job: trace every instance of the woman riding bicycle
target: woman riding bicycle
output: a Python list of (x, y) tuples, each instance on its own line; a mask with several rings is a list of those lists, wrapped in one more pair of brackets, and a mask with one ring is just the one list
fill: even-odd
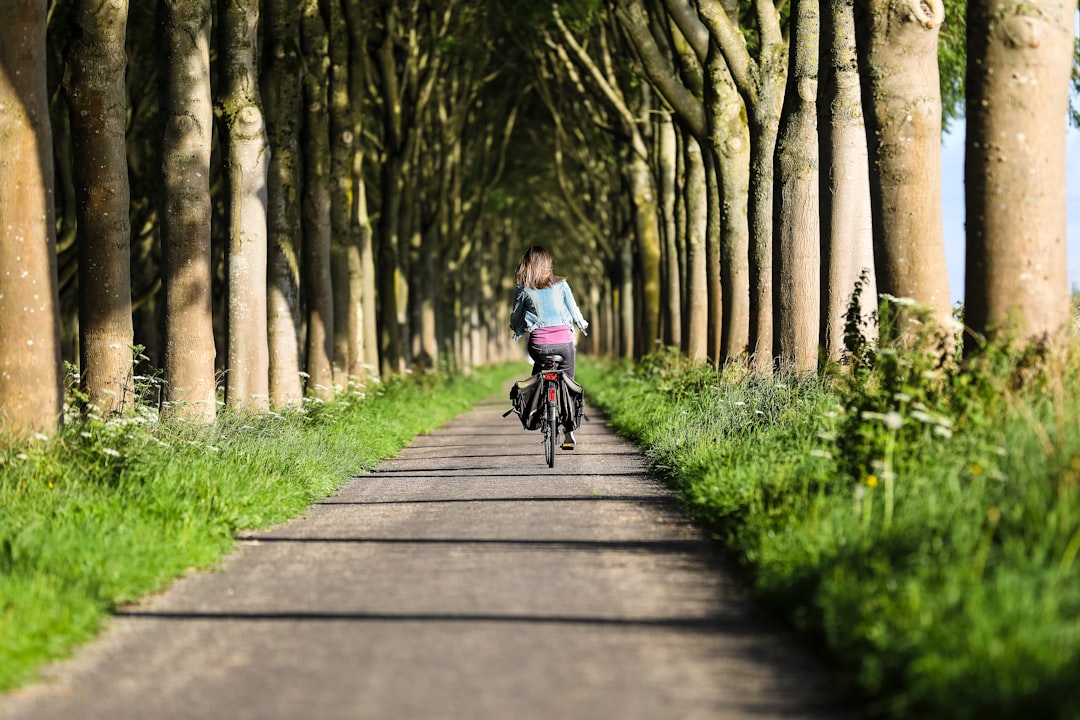
[[(557, 354), (564, 358), (563, 369), (567, 377), (574, 378), (575, 356), (573, 325), (577, 325), (585, 333), (589, 324), (582, 316), (567, 280), (552, 273), (552, 255), (541, 246), (532, 246), (525, 251), (516, 271), (516, 295), (510, 323), (515, 340), (528, 333), (527, 350), (534, 363), (532, 374), (539, 373), (546, 357)], [(564, 428), (563, 449), (574, 449), (575, 441), (572, 424)]]

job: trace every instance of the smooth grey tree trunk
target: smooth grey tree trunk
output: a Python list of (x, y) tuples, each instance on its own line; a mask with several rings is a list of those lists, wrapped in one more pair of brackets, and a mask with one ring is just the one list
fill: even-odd
[(59, 426), (62, 408), (62, 387), (53, 188), (54, 170), (46, 72), (46, 3), (34, 0), (6, 0), (0, 7), (5, 39), (0, 45), (0, 137), (4, 138), (0, 162), (0, 178), (5, 192), (0, 193), (0, 269), (0, 389), (0, 429), (22, 437), (37, 432), (52, 434)]
[(1057, 340), (1071, 318), (1067, 269), (1066, 127), (1073, 40), (1077, 9), (1074, 0), (988, 0), (968, 5), (967, 133), (965, 179), (967, 211), (967, 255), (965, 285), (965, 320), (972, 332), (965, 341), (965, 350), (975, 352), (983, 336), (992, 342)]
[(379, 350), (381, 374), (385, 377), (403, 372), (405, 368), (403, 342), (400, 331), (397, 294), (399, 284), (402, 280), (400, 269), (400, 220), (402, 187), (404, 167), (404, 122), (399, 77), (400, 67), (395, 51), (395, 36), (399, 32), (398, 9), (393, 6), (385, 7), (385, 35), (378, 49), (377, 56), (383, 101), (383, 119), (386, 136), (385, 156), (380, 172), (381, 212), (376, 263), (377, 290), (379, 298)]
[(709, 342), (710, 308), (707, 254), (707, 234), (709, 227), (709, 203), (705, 164), (702, 146), (688, 135), (684, 140), (685, 170), (685, 185), (687, 265), (687, 354), (690, 359), (703, 362), (709, 358)]
[(125, 43), (129, 4), (124, 0), (107, 3), (79, 0), (72, 9), (72, 39), (67, 49), (63, 86), (69, 110), (78, 232), (80, 384), (90, 404), (104, 414), (131, 407), (133, 400), (133, 332), (130, 267), (131, 226), (129, 216), (130, 194), (125, 137), (127, 118), (127, 98), (124, 80), (127, 63)]
[[(759, 350), (756, 345), (768, 341), (769, 346), (762, 356), (771, 368), (771, 320), (765, 324), (755, 322), (756, 314), (771, 306), (771, 298), (764, 305), (760, 295), (772, 286), (763, 279), (771, 274), (771, 251), (763, 256), (752, 254), (748, 212), (749, 206), (751, 143), (743, 102), (718, 47), (714, 43), (707, 61), (706, 103), (710, 144), (719, 194), (710, 207), (710, 238), (719, 244), (719, 253), (713, 253), (719, 273), (713, 272), (722, 287), (722, 300), (718, 291), (709, 293), (714, 315), (710, 325), (718, 340), (709, 351), (714, 362), (727, 363), (750, 353), (757, 359)], [(723, 307), (721, 326), (717, 324), (715, 314)], [(769, 273), (764, 273), (763, 263), (769, 263)]]
[(161, 219), (165, 297), (164, 346), (165, 411), (171, 415), (209, 424), (216, 418), (215, 344), (212, 311), (211, 225), (210, 166), (213, 114), (210, 80), (210, 34), (212, 10), (211, 0), (162, 0), (158, 7), (161, 42), (161, 71), (165, 89), (162, 102), (164, 211)]
[(658, 178), (657, 188), (661, 223), (662, 250), (661, 263), (664, 280), (661, 290), (661, 298), (663, 305), (663, 344), (675, 347), (682, 347), (682, 294), (679, 245), (675, 215), (676, 199), (676, 179), (678, 144), (671, 116), (664, 114), (654, 122), (655, 143), (654, 161)]
[(354, 179), (354, 194), (352, 206), (352, 227), (355, 234), (352, 243), (357, 252), (349, 255), (349, 262), (358, 264), (357, 272), (350, 272), (350, 283), (353, 287), (352, 294), (359, 307), (356, 315), (361, 355), (350, 360), (351, 372), (366, 377), (379, 377), (377, 300), (373, 235), (367, 204), (367, 191), (363, 169), (366, 153), (363, 137), (363, 99), (370, 72), (370, 55), (362, 51), (367, 41), (369, 19), (364, 15), (365, 4), (360, 0), (344, 0), (344, 13), (349, 32), (350, 47), (349, 62), (349, 93), (353, 101), (353, 130), (354, 142), (352, 160), (352, 172)]
[[(946, 346), (951, 346), (951, 303), (945, 259), (941, 206), (941, 105), (936, 41), (944, 14), (942, 0), (859, 0), (856, 5), (857, 42), (863, 83), (863, 105), (866, 110), (872, 205), (874, 210), (875, 264), (879, 292), (911, 299), (928, 308)], [(906, 335), (910, 328), (903, 324), (896, 331)]]
[(619, 291), (619, 313), (618, 317), (619, 327), (619, 356), (623, 358), (630, 358), (634, 357), (635, 339), (635, 311), (633, 285), (634, 249), (633, 238), (628, 236), (621, 239), (619, 260), (621, 268)]
[(820, 317), (820, 282), (819, 153), (817, 115), (820, 16), (818, 0), (793, 0), (789, 46), (791, 53), (789, 80), (781, 121), (777, 151), (778, 185), (776, 219), (774, 224), (776, 275), (775, 325), (778, 339), (776, 352), (781, 368), (793, 370), (796, 374), (810, 374), (817, 370)]
[(254, 412), (266, 411), (270, 406), (267, 307), (267, 188), (269, 149), (258, 81), (257, 57), (259, 10), (258, 0), (230, 0), (221, 4), (221, 52), (224, 87), (221, 106), (227, 156), (225, 166), (229, 205), (228, 211), (227, 294), (228, 342), (226, 373), (226, 404), (229, 408)]
[(356, 174), (360, 181), (357, 187), (356, 212), (359, 228), (359, 256), (361, 285), (362, 325), (365, 376), (379, 378), (379, 349), (376, 280), (376, 269), (373, 238), (373, 233), (368, 216), (366, 197), (366, 188), (361, 170), (362, 156), (358, 153), (356, 160)]
[(353, 155), (357, 152), (356, 117), (361, 98), (353, 98), (352, 91), (350, 52), (350, 30), (347, 24), (343, 0), (324, 0), (329, 36), (330, 68), (329, 92), (331, 172), (332, 282), (334, 297), (334, 374), (336, 388), (345, 388), (352, 382), (359, 382), (363, 360), (363, 348), (358, 249), (358, 233), (354, 231), (354, 196), (359, 179), (354, 173)]
[(301, 80), (300, 33), (300, 6), (293, 0), (265, 0), (265, 72), (261, 82), (268, 133), (269, 155), (267, 193), (268, 257), (267, 266), (269, 373), (270, 404), (275, 407), (298, 407), (304, 398), (300, 372), (301, 309), (300, 290), (301, 215), (300, 206), (301, 179), (300, 134), (303, 106)]
[(303, 81), (305, 110), (305, 123), (302, 135), (304, 150), (304, 188), (302, 198), (303, 264), (304, 295), (306, 299), (307, 335), (306, 349), (307, 394), (323, 400), (333, 399), (334, 393), (333, 360), (334, 325), (333, 294), (331, 267), (331, 232), (330, 149), (328, 107), (329, 54), (327, 31), (316, 0), (304, 0), (302, 5), (301, 46), (306, 70)]
[(822, 102), (819, 109), (823, 172), (822, 183), (822, 344), (828, 361), (839, 361), (844, 351), (845, 318), (857, 283), (862, 276), (868, 284), (862, 291), (860, 309), (862, 332), (871, 340), (877, 338), (869, 321), (877, 306), (877, 292), (874, 271), (872, 209), (870, 200), (868, 152), (858, 73), (852, 0), (828, 0), (822, 12), (822, 38), (826, 39)]

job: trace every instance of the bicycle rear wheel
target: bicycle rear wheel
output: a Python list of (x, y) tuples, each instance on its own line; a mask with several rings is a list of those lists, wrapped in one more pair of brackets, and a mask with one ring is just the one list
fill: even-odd
[(550, 468), (554, 467), (556, 439), (555, 441), (556, 432), (550, 428), (546, 432), (544, 438), (544, 444), (545, 460)]
[(558, 442), (559, 427), (558, 422), (558, 410), (557, 403), (549, 402), (544, 442), (545, 458), (549, 467), (553, 469), (555, 461), (555, 449)]

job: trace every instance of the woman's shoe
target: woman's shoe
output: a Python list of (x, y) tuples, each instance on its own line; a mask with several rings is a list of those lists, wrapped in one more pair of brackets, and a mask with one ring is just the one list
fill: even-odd
[(566, 431), (563, 437), (563, 441), (561, 447), (564, 450), (571, 450), (571, 451), (575, 449), (575, 439), (574, 435), (572, 431)]

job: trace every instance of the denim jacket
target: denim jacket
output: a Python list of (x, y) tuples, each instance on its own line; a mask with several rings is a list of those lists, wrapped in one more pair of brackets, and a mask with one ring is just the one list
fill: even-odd
[(588, 328), (588, 324), (584, 319), (575, 301), (569, 284), (563, 279), (546, 288), (540, 289), (517, 286), (514, 308), (511, 314), (510, 325), (516, 339), (538, 328), (562, 325), (570, 327), (576, 324), (584, 331)]

